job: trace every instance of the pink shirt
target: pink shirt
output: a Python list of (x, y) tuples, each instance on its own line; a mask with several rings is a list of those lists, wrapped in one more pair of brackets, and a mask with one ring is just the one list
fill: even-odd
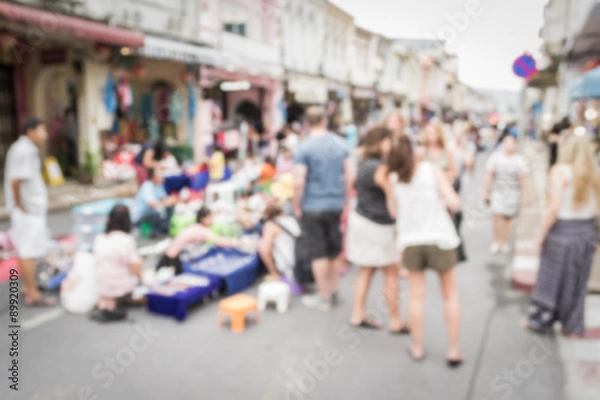
[(114, 231), (108, 234), (101, 234), (96, 237), (94, 245), (94, 253), (96, 272), (96, 280), (99, 296), (111, 298), (117, 298), (131, 293), (137, 284), (137, 277), (131, 274), (129, 265), (141, 261), (137, 251), (136, 240), (130, 235), (120, 231)]
[(175, 258), (188, 246), (195, 243), (200, 244), (208, 240), (213, 235), (211, 231), (203, 225), (196, 223), (186, 228), (178, 235), (174, 238), (171, 244), (165, 253), (168, 257)]

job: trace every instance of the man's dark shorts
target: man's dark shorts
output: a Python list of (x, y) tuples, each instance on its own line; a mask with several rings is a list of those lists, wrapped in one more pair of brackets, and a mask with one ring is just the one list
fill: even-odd
[(305, 244), (311, 260), (321, 259), (325, 258), (330, 259), (334, 259), (338, 257), (342, 249), (342, 234), (340, 229), (341, 217), (342, 211), (328, 211), (326, 212), (303, 212), (301, 222), (302, 235), (305, 240)]

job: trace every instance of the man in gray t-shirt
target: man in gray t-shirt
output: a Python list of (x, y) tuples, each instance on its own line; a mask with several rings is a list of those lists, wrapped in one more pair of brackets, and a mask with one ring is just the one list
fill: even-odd
[(4, 186), (7, 206), (10, 216), (14, 242), (21, 269), (26, 305), (52, 305), (56, 302), (52, 299), (44, 299), (37, 288), (36, 279), (36, 259), (46, 256), (46, 246), (48, 241), (46, 219), (48, 201), (46, 187), (41, 174), (41, 164), (38, 147), (46, 141), (48, 136), (45, 124), (40, 120), (33, 118), (28, 118), (23, 123), (23, 134), (16, 142), (11, 145), (6, 157)]
[(342, 247), (342, 237), (340, 229), (341, 216), (352, 181), (352, 161), (346, 141), (336, 135), (327, 131), (327, 118), (324, 110), (319, 107), (310, 107), (306, 112), (305, 119), (310, 131), (309, 137), (299, 144), (295, 152), (296, 178), (293, 204), (295, 213), (300, 219), (304, 249), (312, 261), (312, 270), (319, 293), (313, 296), (304, 296), (302, 300), (305, 306), (323, 311), (329, 311), (337, 301), (338, 291), (338, 280), (334, 261), (340, 254)]

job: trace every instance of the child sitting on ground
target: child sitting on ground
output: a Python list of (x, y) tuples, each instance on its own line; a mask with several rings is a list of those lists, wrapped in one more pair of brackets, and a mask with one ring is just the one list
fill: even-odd
[(180, 274), (183, 272), (182, 263), (180, 256), (184, 249), (190, 245), (195, 244), (200, 244), (208, 242), (220, 247), (240, 247), (244, 243), (239, 239), (235, 239), (220, 237), (211, 232), (210, 228), (213, 223), (213, 218), (212, 213), (207, 207), (202, 207), (197, 214), (197, 223), (186, 228), (174, 238), (169, 247), (161, 258), (156, 268), (157, 270), (164, 267), (175, 267), (175, 274)]

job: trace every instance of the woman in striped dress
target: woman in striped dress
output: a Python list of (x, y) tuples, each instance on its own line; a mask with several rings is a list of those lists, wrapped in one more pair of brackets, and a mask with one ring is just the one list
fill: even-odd
[(596, 231), (596, 222), (600, 205), (600, 183), (591, 143), (586, 137), (569, 134), (559, 146), (559, 163), (552, 168), (550, 177), (551, 193), (549, 208), (539, 235), (538, 244), (541, 249), (540, 266), (537, 280), (531, 300), (527, 328), (536, 331), (542, 331), (553, 327), (555, 322), (561, 322), (563, 334), (570, 337), (581, 337), (584, 332), (584, 308), (589, 276), (598, 239)]
[(409, 330), (400, 317), (399, 306), (398, 264), (399, 257), (395, 244), (395, 221), (390, 215), (387, 206), (388, 196), (391, 196), (391, 185), (387, 177), (387, 168), (384, 163), (392, 147), (392, 132), (380, 126), (368, 132), (364, 138), (363, 157), (359, 164), (356, 182), (357, 200), (357, 208), (350, 213), (346, 241), (346, 249), (348, 261), (361, 267), (356, 283), (354, 305), (350, 322), (352, 326), (373, 329), (381, 329), (380, 322), (368, 319), (365, 310), (366, 299), (371, 280), (378, 268), (384, 271), (384, 295), (388, 305), (390, 316), (390, 333), (407, 334)]

